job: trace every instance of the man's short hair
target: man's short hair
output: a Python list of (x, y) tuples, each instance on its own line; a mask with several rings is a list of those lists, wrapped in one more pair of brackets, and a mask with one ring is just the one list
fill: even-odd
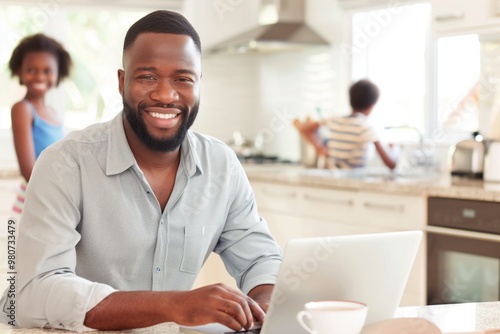
[(125, 52), (134, 42), (138, 36), (143, 33), (160, 33), (184, 35), (190, 36), (201, 55), (201, 42), (198, 34), (194, 28), (185, 17), (178, 13), (165, 10), (157, 10), (143, 17), (133, 24), (128, 30), (125, 37), (123, 51)]
[(355, 83), (350, 87), (349, 92), (350, 100), (350, 104), (353, 110), (365, 110), (374, 105), (377, 101), (379, 97), (379, 90), (377, 86), (368, 80), (360, 80)]

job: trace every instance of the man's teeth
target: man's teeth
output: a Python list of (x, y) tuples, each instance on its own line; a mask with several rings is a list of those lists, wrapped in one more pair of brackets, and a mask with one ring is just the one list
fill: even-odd
[(165, 114), (152, 112), (149, 114), (153, 117), (163, 119), (169, 119), (173, 118), (177, 116), (177, 114)]

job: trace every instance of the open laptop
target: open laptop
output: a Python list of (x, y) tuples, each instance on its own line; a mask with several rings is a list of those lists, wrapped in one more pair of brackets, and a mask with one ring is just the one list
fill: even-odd
[[(418, 250), (422, 236), (422, 231), (395, 232), (357, 235), (293, 239), (287, 243), (282, 264), (279, 271), (265, 322), (260, 330), (260, 334), (274, 334), (278, 333), (297, 334), (306, 333), (296, 320), (296, 314), (303, 309), (303, 305), (309, 301), (330, 300), (349, 300), (363, 302), (369, 306), (366, 324), (386, 319), (392, 318), (399, 304)], [(217, 324), (185, 328), (181, 328), (181, 332), (192, 333), (222, 333), (231, 332), (227, 327)], [(250, 333), (259, 332), (255, 330)]]

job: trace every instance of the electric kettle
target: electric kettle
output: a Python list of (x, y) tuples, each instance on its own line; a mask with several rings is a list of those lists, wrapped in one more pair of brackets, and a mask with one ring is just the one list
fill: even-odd
[(481, 137), (478, 133), (473, 133), (474, 139), (466, 139), (459, 142), (450, 148), (449, 155), (449, 160), (451, 172), (451, 175), (475, 178), (482, 178), (483, 176), (485, 150), (486, 152), (485, 144)]
[(484, 181), (491, 181), (500, 182), (500, 141), (488, 141), (487, 146), (484, 163)]

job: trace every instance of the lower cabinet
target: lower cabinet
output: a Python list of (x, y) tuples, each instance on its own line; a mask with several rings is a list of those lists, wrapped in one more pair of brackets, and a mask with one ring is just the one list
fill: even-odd
[[(375, 233), (411, 230), (424, 230), (426, 219), (426, 202), (424, 196), (408, 196), (359, 191), (330, 189), (269, 183), (265, 182), (252, 182), (260, 215), (266, 220), (273, 235), (283, 250), (288, 240), (295, 238)], [(426, 262), (425, 258), (426, 242), (424, 238), (418, 253), (401, 302), (401, 306), (426, 305)]]
[[(375, 233), (410, 230), (424, 230), (426, 219), (426, 202), (424, 196), (410, 196), (375, 193), (360, 191), (330, 189), (288, 185), (263, 182), (252, 182), (259, 213), (267, 222), (271, 232), (283, 250), (289, 239), (309, 237)], [(425, 256), (426, 242), (424, 237), (416, 259), (401, 302), (401, 306), (426, 305), (426, 284), (426, 264)], [(228, 274), (218, 255), (212, 253), (205, 264), (196, 282), (195, 287), (213, 283), (223, 282), (232, 286), (236, 286), (233, 278)]]
[(224, 283), (234, 288), (238, 287), (237, 286), (234, 278), (229, 275), (219, 255), (212, 253), (208, 258), (201, 270), (194, 284), (193, 288), (204, 286), (217, 283)]

